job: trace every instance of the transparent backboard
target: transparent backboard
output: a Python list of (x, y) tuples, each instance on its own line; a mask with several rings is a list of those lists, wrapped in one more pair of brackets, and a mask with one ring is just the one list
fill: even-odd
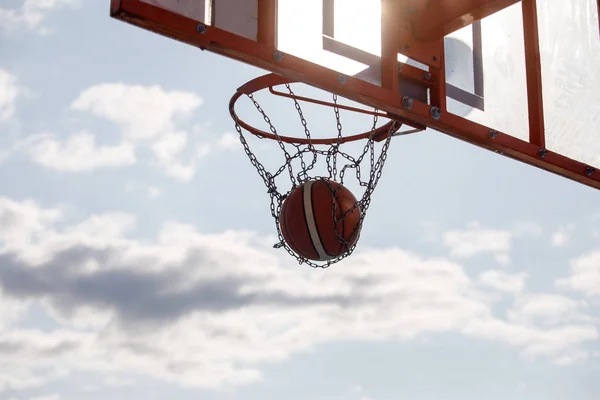
[[(546, 148), (591, 166), (600, 167), (600, 41), (598, 0), (537, 0)], [(521, 2), (445, 36), (445, 60), (447, 108), (449, 112), (523, 140), (529, 140), (528, 97), (522, 11)], [(274, 28), (276, 49), (346, 75), (353, 76), (376, 85), (381, 85), (381, 0), (278, 0)], [(138, 0), (235, 34), (256, 42), (259, 33), (259, 0)], [(428, 67), (420, 60), (413, 60), (399, 52), (398, 60), (426, 71)]]

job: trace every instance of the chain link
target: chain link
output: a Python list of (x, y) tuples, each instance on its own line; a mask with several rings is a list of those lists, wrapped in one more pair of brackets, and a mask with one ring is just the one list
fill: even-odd
[[(360, 156), (356, 158), (342, 151), (343, 129), (338, 106), (338, 96), (333, 93), (334, 111), (337, 125), (338, 139), (336, 143), (329, 145), (326, 150), (315, 147), (312, 143), (311, 134), (299, 103), (296, 98), (292, 97), (307, 139), (309, 144), (291, 144), (294, 149), (293, 155), (289, 152), (266, 113), (251, 93), (248, 96), (269, 127), (285, 156), (285, 163), (273, 174), (268, 172), (252, 151), (244, 135), (238, 120), (234, 120), (236, 130), (246, 154), (267, 188), (267, 192), (270, 197), (270, 210), (275, 222), (279, 242), (274, 245), (275, 248), (283, 248), (301, 264), (306, 264), (314, 268), (325, 268), (346, 258), (353, 252), (358, 241), (353, 239), (359, 234), (375, 188), (381, 177), (393, 133), (396, 127), (392, 125), (383, 143), (379, 157), (375, 158), (375, 131), (378, 121), (378, 115), (374, 116), (371, 132)], [(325, 179), (321, 176), (312, 176), (308, 173), (313, 170), (320, 156), (325, 158), (329, 180), (336, 182), (339, 186), (331, 187), (334, 197), (343, 182), (347, 170), (354, 169), (359, 185), (365, 188), (362, 196), (351, 210), (342, 213), (338, 210), (337, 202), (333, 202), (332, 211), (337, 239), (346, 246), (346, 251), (336, 258), (319, 264), (297, 254), (288, 246), (282, 235), (279, 218), (282, 205), (291, 190), (311, 179)], [(338, 227), (346, 215), (355, 211), (357, 207), (360, 214), (359, 223), (349, 239), (343, 238)], [(292, 186), (290, 190), (285, 193), (280, 193), (274, 181), (287, 169)], [(368, 178), (363, 181), (362, 176), (361, 164), (368, 153), (369, 171)], [(292, 164), (295, 159), (299, 161), (301, 170), (295, 175)], [(304, 158), (305, 154), (311, 154), (312, 160), (307, 164)], [(337, 162), (344, 159), (345, 164), (339, 171)], [(290, 85), (286, 84), (289, 93), (294, 96)]]

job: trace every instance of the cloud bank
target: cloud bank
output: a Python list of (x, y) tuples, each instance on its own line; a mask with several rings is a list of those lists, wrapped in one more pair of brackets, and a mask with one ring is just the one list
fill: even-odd
[[(151, 242), (130, 238), (136, 222), (134, 216), (119, 211), (96, 215), (75, 223), (66, 224), (60, 209), (46, 208), (30, 201), (20, 201), (0, 197), (0, 289), (3, 307), (7, 307), (0, 320), (0, 364), (18, 367), (21, 372), (4, 378), (4, 387), (47, 379), (63, 371), (82, 370), (116, 373), (131, 371), (188, 386), (211, 388), (245, 385), (262, 379), (261, 366), (287, 359), (293, 355), (332, 341), (409, 341), (421, 337), (451, 332), (512, 347), (526, 357), (541, 358), (556, 363), (572, 363), (587, 357), (587, 343), (598, 341), (598, 330), (586, 304), (568, 297), (541, 293), (527, 293), (523, 276), (488, 272), (473, 280), (458, 262), (442, 258), (428, 258), (396, 248), (362, 250), (335, 267), (323, 272), (297, 266), (265, 244), (271, 242), (250, 232), (225, 231), (219, 234), (205, 234), (190, 225), (175, 221), (166, 222)], [(41, 306), (57, 325), (49, 333), (20, 326), (18, 319), (34, 304)], [(506, 314), (493, 310), (494, 303), (481, 288), (483, 284), (500, 293), (517, 293)], [(51, 372), (37, 377), (34, 367), (44, 366)], [(577, 268), (567, 282), (581, 272)]]

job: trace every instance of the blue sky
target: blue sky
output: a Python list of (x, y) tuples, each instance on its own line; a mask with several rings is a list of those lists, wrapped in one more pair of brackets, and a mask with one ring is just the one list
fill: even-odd
[[(326, 270), (311, 270), (271, 247), (276, 239), (266, 191), (238, 143), (226, 104), (238, 86), (264, 72), (109, 19), (108, 0), (4, 0), (0, 10), (0, 399), (37, 400), (191, 398), (245, 400), (272, 398), (324, 400), (595, 399), (600, 391), (600, 223), (599, 192), (431, 131), (394, 139), (355, 254)], [(256, 148), (264, 160), (276, 162), (281, 157), (275, 144), (267, 143)]]

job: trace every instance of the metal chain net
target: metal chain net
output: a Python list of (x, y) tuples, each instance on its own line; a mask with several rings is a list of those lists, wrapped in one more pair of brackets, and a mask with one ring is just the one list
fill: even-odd
[[(351, 244), (344, 238), (340, 236), (337, 226), (345, 217), (359, 207), (360, 219), (356, 229), (349, 237), (353, 239), (360, 231), (371, 201), (371, 196), (381, 176), (389, 147), (395, 128), (392, 124), (384, 140), (379, 156), (376, 157), (375, 138), (375, 131), (379, 116), (374, 115), (371, 133), (368, 137), (360, 155), (355, 157), (340, 150), (343, 137), (337, 95), (333, 94), (334, 111), (337, 124), (337, 142), (326, 146), (315, 147), (311, 142), (311, 135), (298, 100), (292, 98), (309, 144), (291, 144), (282, 142), (276, 129), (270, 119), (252, 94), (247, 94), (249, 98), (268, 125), (270, 130), (278, 139), (278, 143), (285, 156), (285, 163), (273, 173), (269, 172), (250, 149), (239, 122), (235, 119), (235, 127), (246, 154), (265, 184), (271, 200), (270, 204), (271, 214), (275, 221), (279, 241), (273, 247), (283, 248), (301, 264), (306, 264), (314, 268), (325, 268), (346, 258), (354, 251), (358, 240)], [(306, 258), (294, 252), (285, 241), (281, 231), (279, 218), (282, 204), (292, 190), (310, 180), (324, 180), (328, 185), (335, 199), (339, 186), (330, 184), (331, 180), (344, 186), (344, 178), (352, 171), (361, 186), (365, 188), (362, 196), (352, 208), (341, 215), (337, 201), (332, 201), (332, 211), (337, 239), (344, 245), (346, 251), (337, 257), (320, 263)], [(284, 173), (288, 174), (293, 187), (283, 194), (277, 188), (275, 180)], [(310, 174), (319, 160), (325, 158), (327, 175)], [(361, 165), (367, 159), (369, 163), (369, 171), (362, 171)], [(300, 170), (295, 172), (291, 162), (299, 162)], [(295, 95), (289, 84), (285, 85), (291, 96)], [(341, 169), (337, 168), (339, 163), (343, 163)], [(292, 147), (291, 152), (286, 145)]]

